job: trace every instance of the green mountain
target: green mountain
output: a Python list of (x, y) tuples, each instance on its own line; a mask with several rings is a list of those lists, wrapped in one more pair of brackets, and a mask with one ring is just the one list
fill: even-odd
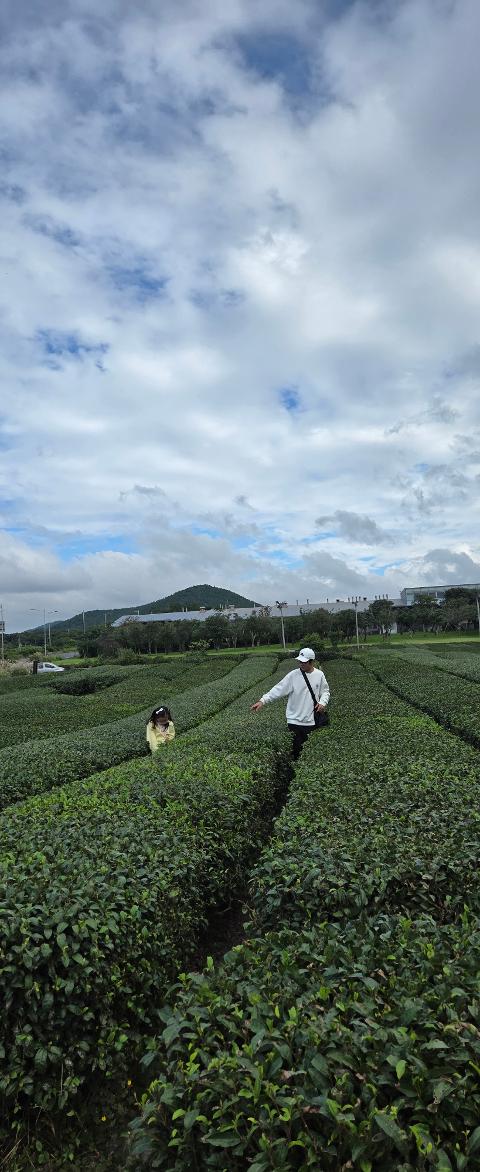
[(189, 610), (196, 610), (202, 607), (216, 610), (228, 605), (233, 605), (239, 607), (252, 607), (259, 604), (232, 591), (206, 584), (185, 588), (155, 602), (139, 607), (140, 613), (156, 613), (182, 610), (185, 606)]
[[(67, 634), (102, 626), (108, 625), (126, 613), (149, 614), (184, 610), (196, 610), (203, 606), (209, 609), (220, 609), (227, 605), (242, 607), (261, 605), (227, 589), (203, 584), (186, 588), (153, 602), (114, 609), (99, 609), (77, 614), (66, 620), (50, 622), (51, 632)], [(43, 631), (43, 626), (28, 629), (31, 635)]]

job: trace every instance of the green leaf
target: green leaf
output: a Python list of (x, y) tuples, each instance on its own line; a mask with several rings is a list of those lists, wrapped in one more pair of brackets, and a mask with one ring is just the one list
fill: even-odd
[(404, 1149), (406, 1136), (392, 1117), (386, 1114), (378, 1113), (374, 1115), (375, 1121), (384, 1133), (402, 1150)]
[(180, 1032), (180, 1027), (176, 1021), (169, 1026), (162, 1032), (162, 1038), (164, 1042), (167, 1046), (174, 1040), (178, 1037)]
[(225, 1133), (208, 1136), (208, 1135), (202, 1138), (202, 1142), (217, 1147), (235, 1147), (239, 1142), (239, 1136), (232, 1132), (226, 1132)]
[(467, 1144), (467, 1149), (469, 1156), (480, 1149), (480, 1126), (477, 1126), (474, 1130), (470, 1135)]
[(397, 1079), (400, 1081), (404, 1074), (406, 1069), (406, 1063), (404, 1059), (400, 1059), (396, 1064), (395, 1070), (396, 1070)]

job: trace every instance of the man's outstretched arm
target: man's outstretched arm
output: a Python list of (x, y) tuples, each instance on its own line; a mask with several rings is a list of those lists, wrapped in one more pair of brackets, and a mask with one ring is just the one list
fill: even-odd
[(259, 711), (264, 705), (274, 701), (275, 700), (288, 695), (291, 689), (291, 682), (290, 677), (291, 673), (288, 673), (279, 683), (275, 685), (266, 693), (261, 698), (261, 699), (251, 706), (251, 711)]

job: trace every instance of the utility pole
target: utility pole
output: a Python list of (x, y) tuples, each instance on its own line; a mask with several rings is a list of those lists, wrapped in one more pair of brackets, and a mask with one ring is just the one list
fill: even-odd
[(86, 611), (82, 610), (83, 629), (83, 633), (85, 636), (85, 612)]
[(277, 601), (275, 605), (279, 609), (280, 613), (281, 621), (282, 641), (284, 650), (286, 647), (285, 636), (283, 614), (283, 608), (287, 606), (287, 602), (283, 601), (281, 602)]
[(479, 596), (477, 592), (476, 598), (477, 616), (478, 624), (479, 636), (480, 634), (480, 611)]
[(1, 643), (1, 658), (2, 664), (4, 661), (4, 628), (5, 626), (4, 621), (3, 604), (0, 604), (0, 621)]

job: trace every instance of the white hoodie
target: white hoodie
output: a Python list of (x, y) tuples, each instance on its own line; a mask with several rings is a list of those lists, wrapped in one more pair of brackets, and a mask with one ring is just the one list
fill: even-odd
[(316, 667), (310, 673), (304, 673), (298, 668), (291, 671), (277, 684), (261, 697), (261, 703), (267, 704), (284, 696), (288, 697), (286, 712), (286, 719), (289, 724), (308, 726), (314, 726), (313, 701), (309, 690), (305, 682), (305, 675), (308, 680), (318, 702), (326, 706), (330, 697), (330, 690), (324, 673)]

